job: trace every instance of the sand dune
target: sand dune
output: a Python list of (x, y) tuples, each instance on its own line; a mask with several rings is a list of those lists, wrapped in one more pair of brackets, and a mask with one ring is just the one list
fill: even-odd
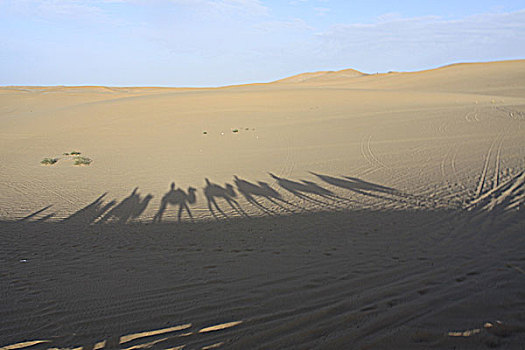
[(365, 74), (352, 70), (345, 70), (334, 72), (307, 73), (275, 82), (277, 83), (290, 81), (308, 83), (319, 86), (319, 85), (360, 89), (389, 90), (407, 90), (405, 89), (449, 93), (471, 93), (485, 95), (523, 97), (523, 82), (525, 75), (523, 68), (523, 60), (482, 63), (471, 63), (455, 64), (425, 71), (413, 72), (396, 72), (373, 74)]
[(314, 83), (327, 82), (335, 80), (340, 80), (358, 77), (365, 76), (366, 74), (353, 69), (344, 69), (346, 70), (334, 71), (324, 71), (300, 74), (282, 79), (275, 82), (276, 83), (304, 83), (302, 82)]
[[(0, 87), (0, 234), (0, 296), (0, 349), (81, 348), (196, 348), (375, 348), (517, 348), (525, 342), (525, 263), (523, 233), (525, 229), (525, 60), (454, 65), (415, 73), (365, 74), (352, 70), (303, 74), (271, 83), (202, 89), (83, 87)], [(76, 166), (74, 150), (93, 160), (89, 166)], [(54, 165), (40, 165), (42, 158), (58, 159)]]

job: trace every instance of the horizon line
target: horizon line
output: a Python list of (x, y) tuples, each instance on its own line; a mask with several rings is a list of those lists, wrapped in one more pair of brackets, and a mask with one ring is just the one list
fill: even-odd
[(364, 76), (392, 74), (392, 73), (405, 74), (421, 73), (462, 65), (490, 64), (495, 63), (507, 63), (512, 62), (525, 61), (525, 58), (518, 58), (516, 59), (508, 59), (485, 61), (474, 61), (468, 62), (460, 61), (443, 65), (433, 68), (410, 71), (398, 71), (392, 70), (385, 72), (366, 73), (352, 68), (347, 68), (336, 70), (328, 70), (310, 71), (287, 76), (274, 80), (266, 82), (252, 82), (235, 84), (212, 86), (178, 86), (144, 85), (96, 85), (92, 84), (80, 85), (0, 85), (0, 88), (86, 88), (98, 88), (119, 89), (132, 88), (155, 89), (216, 89), (260, 85), (266, 85), (276, 83), (291, 78), (307, 74), (326, 73), (336, 73), (349, 70), (353, 70), (360, 73)]

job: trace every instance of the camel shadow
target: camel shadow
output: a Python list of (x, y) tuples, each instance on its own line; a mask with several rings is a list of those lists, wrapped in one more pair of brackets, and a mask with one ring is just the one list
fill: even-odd
[(311, 172), (314, 175), (328, 184), (341, 188), (366, 196), (389, 200), (389, 201), (396, 200), (395, 197), (400, 197), (397, 199), (405, 199), (409, 197), (396, 189), (372, 183), (353, 177), (335, 177), (327, 175), (323, 175)]
[(182, 217), (183, 212), (185, 211), (193, 222), (193, 216), (188, 204), (192, 204), (196, 203), (196, 194), (195, 196), (196, 189), (192, 187), (188, 188), (187, 192), (186, 192), (180, 188), (175, 188), (175, 184), (173, 181), (170, 186), (170, 190), (162, 197), (160, 207), (153, 219), (153, 222), (161, 222), (164, 214), (166, 210), (169, 205), (178, 206), (177, 220), (180, 222)]
[(115, 199), (105, 204), (104, 203), (104, 198), (107, 194), (107, 192), (100, 196), (94, 201), (71, 215), (63, 220), (64, 223), (79, 225), (88, 225), (96, 221), (100, 217), (105, 214), (108, 210), (116, 204)]
[(18, 222), (25, 222), (37, 219), (35, 220), (39, 222), (43, 222), (51, 218), (56, 214), (54, 213), (47, 214), (41, 218), (35, 219), (53, 206), (52, 205), (48, 205), (18, 220)]
[(238, 191), (247, 201), (249, 203), (253, 205), (268, 215), (278, 214), (276, 211), (263, 205), (259, 198), (265, 199), (282, 209), (292, 213), (294, 212), (282, 204), (295, 205), (282, 198), (281, 194), (271, 187), (265, 182), (258, 181), (257, 183), (253, 183), (240, 178), (234, 174), (234, 183), (236, 186)]
[(225, 218), (229, 217), (221, 208), (218, 204), (216, 199), (221, 199), (225, 201), (234, 211), (243, 216), (248, 216), (240, 206), (238, 202), (235, 200), (236, 194), (235, 190), (231, 184), (227, 184), (223, 187), (217, 184), (210, 182), (208, 178), (205, 178), (206, 184), (203, 190), (207, 201), (207, 205), (209, 210), (215, 219), (219, 219), (219, 216), (216, 211), (221, 214)]
[(150, 193), (143, 197), (138, 193), (138, 187), (136, 187), (129, 196), (125, 198), (119, 203), (108, 211), (97, 223), (102, 224), (108, 222), (112, 222), (120, 224), (124, 224), (132, 221), (132, 220), (137, 218), (144, 212), (153, 196)]
[[(350, 200), (338, 196), (331, 191), (320, 186), (314, 182), (305, 180), (296, 181), (276, 176), (272, 173), (268, 174), (274, 179), (275, 179), (278, 185), (285, 190), (299, 198), (308, 202), (326, 207), (337, 207), (333, 204), (325, 201), (324, 200), (348, 202)], [(320, 201), (319, 197), (325, 199)]]

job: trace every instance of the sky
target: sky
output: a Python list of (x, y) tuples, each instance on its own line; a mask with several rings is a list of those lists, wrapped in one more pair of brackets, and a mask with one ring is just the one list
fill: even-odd
[(170, 86), (183, 87), (219, 86), (257, 82), (266, 82), (305, 72), (353, 68), (366, 73), (422, 70), (459, 62), (474, 62), (525, 58), (525, 0), (403, 0), (391, 1), (369, 0), (0, 0), (0, 85), (42, 85)]

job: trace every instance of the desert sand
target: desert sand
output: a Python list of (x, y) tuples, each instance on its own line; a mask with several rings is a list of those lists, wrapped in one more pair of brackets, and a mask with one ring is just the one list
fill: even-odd
[[(421, 72), (366, 74), (351, 70), (302, 74), (271, 83), (211, 88), (0, 87), (0, 297), (0, 349), (138, 349), (142, 348), (177, 349), (284, 349), (442, 349), (523, 348), (525, 333), (525, 60), (458, 64)], [(88, 166), (74, 166), (73, 150), (93, 161)], [(43, 158), (58, 158), (54, 165), (40, 165)]]

